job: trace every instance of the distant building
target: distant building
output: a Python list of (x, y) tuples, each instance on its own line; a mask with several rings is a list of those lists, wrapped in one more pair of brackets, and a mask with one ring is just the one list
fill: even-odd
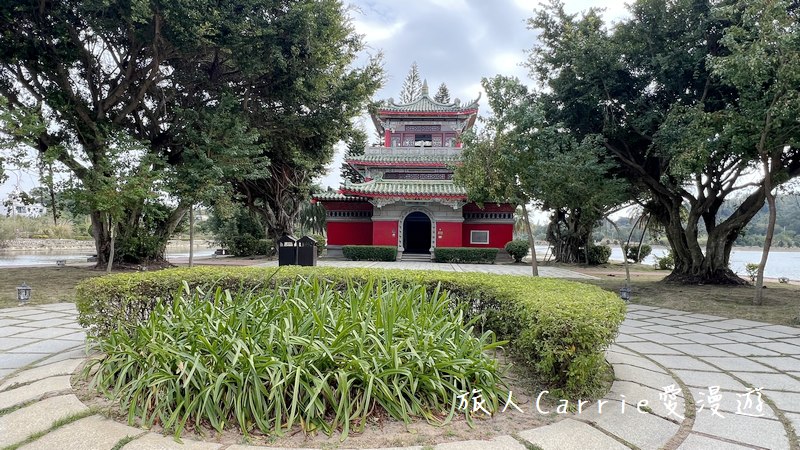
[(437, 247), (456, 247), (501, 248), (512, 239), (515, 205), (503, 203), (487, 203), (481, 208), (467, 197), (465, 189), (453, 183), (454, 166), (461, 162), (461, 134), (472, 127), (478, 114), (478, 100), (461, 105), (458, 100), (449, 104), (438, 103), (430, 97), (425, 83), (420, 99), (408, 104), (395, 104), (391, 99), (371, 115), (383, 143), (382, 147), (366, 147), (364, 155), (345, 161), (363, 176), (364, 181), (360, 183), (345, 182), (337, 192), (323, 192), (313, 196), (326, 210), (328, 250), (335, 251), (346, 245), (397, 245), (399, 259), (405, 253), (430, 254)]
[(6, 216), (11, 217), (26, 217), (35, 218), (46, 214), (46, 207), (39, 203), (27, 203), (22, 200), (23, 196), (19, 190), (20, 189), (16, 189), (10, 193), (2, 205)]

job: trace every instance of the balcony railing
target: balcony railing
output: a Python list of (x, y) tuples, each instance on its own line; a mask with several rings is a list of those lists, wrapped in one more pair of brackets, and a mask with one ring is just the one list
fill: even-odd
[(406, 156), (411, 157), (415, 156), (426, 157), (456, 156), (461, 154), (462, 149), (455, 147), (379, 147), (369, 146), (365, 148), (365, 156), (386, 156), (390, 155), (397, 156)]

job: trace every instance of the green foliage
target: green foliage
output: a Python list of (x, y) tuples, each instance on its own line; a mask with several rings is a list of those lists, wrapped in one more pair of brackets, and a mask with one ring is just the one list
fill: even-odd
[(530, 250), (529, 240), (514, 240), (507, 243), (504, 247), (506, 251), (517, 263), (521, 262), (523, 258), (527, 255)]
[(449, 104), (451, 101), (450, 93), (448, 88), (443, 81), (438, 88), (436, 93), (433, 98), (436, 101), (440, 103)]
[(596, 265), (607, 264), (609, 259), (612, 252), (611, 247), (604, 245), (597, 246), (595, 245), (590, 245), (587, 249), (587, 257), (589, 265)]
[(310, 237), (316, 241), (317, 253), (318, 255), (322, 255), (322, 254), (327, 247), (327, 242), (325, 236), (321, 234), (311, 234)]
[[(344, 160), (355, 159), (360, 156), (364, 155), (368, 142), (368, 137), (366, 131), (361, 127), (356, 127), (346, 141), (347, 148), (346, 148)], [(340, 168), (341, 175), (343, 179), (352, 183), (360, 183), (364, 181), (364, 176), (357, 170), (347, 162), (343, 162)]]
[(652, 247), (647, 244), (642, 244), (641, 247), (638, 245), (627, 245), (627, 244), (623, 246), (625, 251), (627, 259), (635, 263), (641, 263), (646, 257), (650, 255), (652, 251)]
[(353, 424), (361, 432), (371, 416), (385, 414), (404, 422), (420, 417), (437, 422), (456, 406), (458, 395), (476, 389), (483, 393), (488, 411), (497, 411), (503, 396), (499, 364), (482, 353), (502, 345), (489, 330), (476, 337), (460, 308), (454, 306), (446, 293), (437, 287), (429, 292), (425, 286), (374, 280), (347, 282), (342, 286), (324, 279), (299, 277), (280, 287), (233, 291), (188, 289), (175, 293), (173, 303), (159, 303), (142, 323), (128, 329), (118, 329), (96, 342), (104, 358), (92, 361), (86, 372), (97, 368), (92, 384), (121, 403), (131, 423), (139, 417), (148, 428), (156, 422), (179, 437), (188, 422), (197, 426), (208, 422), (218, 432), (234, 424), (246, 435), (254, 428), (267, 435), (289, 432), (296, 423), (306, 432), (321, 430), (329, 434), (341, 427), (345, 438)]
[(494, 264), (498, 251), (496, 248), (484, 248), (454, 247), (450, 248), (444, 247), (437, 247), (434, 251), (434, 255), (433, 259), (435, 262), (456, 263), (467, 263), (490, 264)]
[(314, 276), (346, 285), (346, 281), (363, 282), (373, 278), (390, 278), (403, 285), (424, 285), (430, 293), (439, 286), (451, 293), (452, 299), (470, 306), (464, 311), (483, 315), (484, 328), (495, 332), (499, 339), (508, 339), (513, 351), (552, 387), (551, 391), (571, 395), (589, 391), (604, 366), (604, 351), (613, 340), (624, 317), (625, 305), (617, 296), (594, 286), (563, 280), (516, 276), (503, 276), (475, 273), (453, 273), (434, 271), (416, 271), (325, 268), (310, 268), (290, 266), (277, 271), (260, 268), (219, 268), (171, 269), (162, 271), (112, 275), (84, 281), (77, 286), (76, 302), (79, 312), (79, 323), (87, 329), (89, 335), (106, 337), (119, 328), (135, 327), (146, 319), (156, 306), (171, 307), (176, 291), (186, 282), (191, 290), (201, 286), (213, 286), (238, 292), (263, 288), (268, 284), (290, 282), (298, 276)]
[(243, 206), (233, 203), (221, 203), (216, 205), (208, 220), (203, 225), (203, 230), (212, 233), (215, 242), (228, 249), (235, 256), (274, 255), (274, 241), (267, 239), (262, 222)]
[(411, 103), (420, 98), (422, 93), (423, 81), (419, 71), (419, 68), (416, 62), (413, 62), (403, 83), (399, 97), (399, 103)]
[(355, 261), (395, 261), (397, 258), (397, 248), (393, 246), (354, 245), (352, 246), (342, 246), (342, 252), (344, 257)]
[(745, 270), (751, 282), (755, 282), (757, 277), (758, 271), (758, 270), (760, 266), (758, 263), (746, 263), (745, 266)]
[(271, 239), (257, 238), (249, 234), (242, 234), (231, 238), (228, 242), (228, 248), (233, 256), (239, 256), (243, 257), (261, 255), (270, 256), (274, 255), (276, 251), (274, 243)]
[(656, 265), (659, 270), (670, 270), (674, 269), (674, 254), (671, 250), (661, 257), (655, 257), (656, 261)]

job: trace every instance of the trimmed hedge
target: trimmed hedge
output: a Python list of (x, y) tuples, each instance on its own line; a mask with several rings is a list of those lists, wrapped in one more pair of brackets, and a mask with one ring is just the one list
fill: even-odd
[(588, 261), (589, 265), (594, 265), (607, 264), (612, 252), (611, 247), (603, 245), (599, 246), (591, 245), (588, 248)]
[(530, 249), (529, 240), (524, 240), (518, 239), (510, 241), (506, 244), (504, 248), (507, 253), (514, 259), (514, 262), (518, 263), (522, 262), (522, 259), (529, 253)]
[(435, 248), (433, 261), (447, 263), (484, 263), (493, 264), (497, 258), (498, 249), (494, 248), (481, 248), (459, 247), (451, 248)]
[(509, 339), (512, 350), (549, 385), (551, 392), (560, 395), (581, 395), (592, 390), (605, 364), (604, 351), (612, 342), (624, 317), (625, 305), (616, 295), (591, 285), (556, 279), (454, 272), (305, 267), (288, 266), (277, 269), (200, 267), (192, 269), (171, 269), (155, 272), (110, 275), (83, 281), (77, 286), (77, 305), (79, 312), (79, 323), (87, 329), (90, 336), (106, 336), (111, 330), (142, 322), (159, 302), (171, 304), (174, 297), (184, 283), (190, 287), (213, 285), (234, 291), (244, 291), (267, 285), (289, 282), (298, 275), (319, 277), (340, 282), (343, 287), (347, 281), (363, 281), (377, 277), (394, 279), (403, 284), (421, 284), (431, 292), (440, 284), (456, 300), (470, 304), (469, 314), (484, 314), (483, 327), (495, 332), (499, 339)]
[(356, 261), (396, 261), (397, 257), (397, 248), (392, 246), (353, 245), (355, 246), (342, 246), (343, 257)]

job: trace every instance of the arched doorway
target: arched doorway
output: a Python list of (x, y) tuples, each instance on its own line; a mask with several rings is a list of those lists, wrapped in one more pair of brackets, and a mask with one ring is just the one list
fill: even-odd
[(403, 247), (404, 253), (423, 253), (428, 254), (431, 246), (431, 229), (432, 225), (429, 216), (422, 212), (416, 211), (407, 215), (403, 222)]

